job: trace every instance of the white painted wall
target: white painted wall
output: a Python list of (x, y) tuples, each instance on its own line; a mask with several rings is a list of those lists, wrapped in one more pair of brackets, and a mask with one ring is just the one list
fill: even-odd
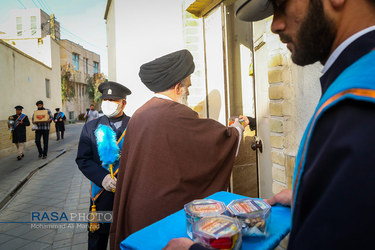
[[(30, 118), (37, 108), (35, 104), (37, 100), (42, 100), (44, 103), (44, 107), (50, 109), (54, 114), (54, 109), (62, 106), (61, 93), (60, 66), (59, 53), (59, 45), (52, 39), (47, 39), (50, 43), (52, 58), (52, 68), (48, 67), (40, 62), (29, 57), (8, 45), (0, 44), (0, 58), (5, 59), (0, 61), (0, 74), (3, 78), (0, 82), (0, 88), (4, 91), (0, 91), (0, 120), (6, 120), (8, 116), (15, 113), (14, 106), (21, 105), (24, 107), (23, 113), (27, 114)], [(50, 79), (50, 98), (46, 97), (45, 79)]]
[(289, 145), (289, 150), (295, 151), (295, 155), (297, 154), (298, 148), (303, 135), (305, 129), (313, 114), (321, 96), (321, 90), (320, 83), (319, 79), (321, 75), (321, 71), (323, 66), (319, 63), (314, 64), (303, 67), (298, 66), (294, 64), (292, 68), (292, 72), (293, 82), (295, 82), (295, 93), (296, 125), (295, 125), (297, 129), (294, 135), (295, 139), (288, 141), (293, 141), (294, 144)]
[(116, 31), (115, 33), (116, 25), (116, 20), (115, 11), (116, 1), (112, 1), (112, 3), (109, 8), (108, 13), (108, 17), (106, 21), (107, 40), (108, 60), (109, 64), (108, 65), (108, 77), (110, 80), (117, 81), (116, 66)]
[[(128, 98), (128, 103), (125, 112), (130, 115), (152, 97), (153, 93), (145, 87), (140, 80), (138, 75), (140, 66), (145, 63), (163, 55), (184, 48), (182, 14), (182, 0), (139, 0), (135, 1), (125, 0), (112, 0), (111, 7), (115, 10), (109, 10), (107, 18), (107, 27), (109, 54), (109, 80), (114, 80), (126, 86), (133, 92)], [(115, 30), (113, 35), (113, 25)], [(111, 42), (111, 38), (116, 40)]]

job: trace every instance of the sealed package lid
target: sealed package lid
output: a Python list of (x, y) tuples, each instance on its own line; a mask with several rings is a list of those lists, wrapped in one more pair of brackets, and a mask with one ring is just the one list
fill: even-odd
[(195, 223), (193, 227), (193, 235), (194, 241), (198, 242), (202, 244), (207, 247), (211, 247), (217, 249), (239, 249), (242, 241), (241, 238), (241, 228), (239, 223), (237, 219), (231, 217), (220, 215), (222, 216), (205, 217)]
[(246, 199), (241, 199), (235, 200), (228, 204), (228, 209), (232, 214), (236, 216), (241, 215), (247, 215), (263, 213), (265, 215), (269, 213), (271, 209), (271, 207), (269, 204), (262, 200), (257, 199), (245, 198)]
[(245, 236), (266, 236), (267, 234), (271, 211), (271, 206), (263, 200), (257, 199), (246, 198), (244, 199), (235, 200), (228, 204), (228, 209), (231, 214), (237, 218), (238, 218), (242, 226), (242, 234)]
[(238, 0), (236, 3), (236, 17), (241, 20), (244, 21), (258, 21), (268, 17), (272, 15), (273, 13), (273, 7), (270, 1), (268, 0)]
[(193, 217), (201, 217), (219, 215), (225, 213), (227, 210), (225, 205), (223, 202), (217, 201), (210, 199), (202, 199), (200, 200), (195, 200), (189, 203), (184, 206), (185, 212), (189, 215)]

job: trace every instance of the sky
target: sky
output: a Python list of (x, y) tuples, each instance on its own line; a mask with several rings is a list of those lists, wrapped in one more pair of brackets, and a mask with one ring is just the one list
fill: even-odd
[(94, 52), (100, 55), (101, 63), (101, 70), (107, 77), (108, 73), (107, 40), (106, 42), (106, 25), (104, 17), (107, 0), (0, 0), (0, 31), (3, 24), (7, 22), (9, 15), (11, 9), (40, 8), (48, 14), (54, 13), (56, 19), (60, 24), (61, 39), (67, 39), (81, 45), (86, 49)]

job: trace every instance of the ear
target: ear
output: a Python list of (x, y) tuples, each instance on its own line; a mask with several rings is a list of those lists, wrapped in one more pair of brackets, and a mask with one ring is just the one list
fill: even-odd
[(123, 107), (125, 107), (127, 103), (126, 99), (123, 99), (122, 104), (123, 102)]
[(176, 84), (174, 88), (176, 94), (179, 95), (182, 90), (182, 83), (180, 82)]

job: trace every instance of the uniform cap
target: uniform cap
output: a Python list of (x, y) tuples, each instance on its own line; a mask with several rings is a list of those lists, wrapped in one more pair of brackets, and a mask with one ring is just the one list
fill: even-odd
[(268, 0), (238, 0), (236, 3), (236, 17), (241, 20), (244, 21), (258, 21), (268, 17), (272, 15), (273, 13), (273, 8), (272, 3)]
[(119, 83), (110, 81), (106, 81), (106, 82), (101, 83), (98, 88), (98, 89), (102, 94), (102, 99), (125, 99), (127, 95), (129, 95), (132, 93), (128, 88), (123, 85)]

